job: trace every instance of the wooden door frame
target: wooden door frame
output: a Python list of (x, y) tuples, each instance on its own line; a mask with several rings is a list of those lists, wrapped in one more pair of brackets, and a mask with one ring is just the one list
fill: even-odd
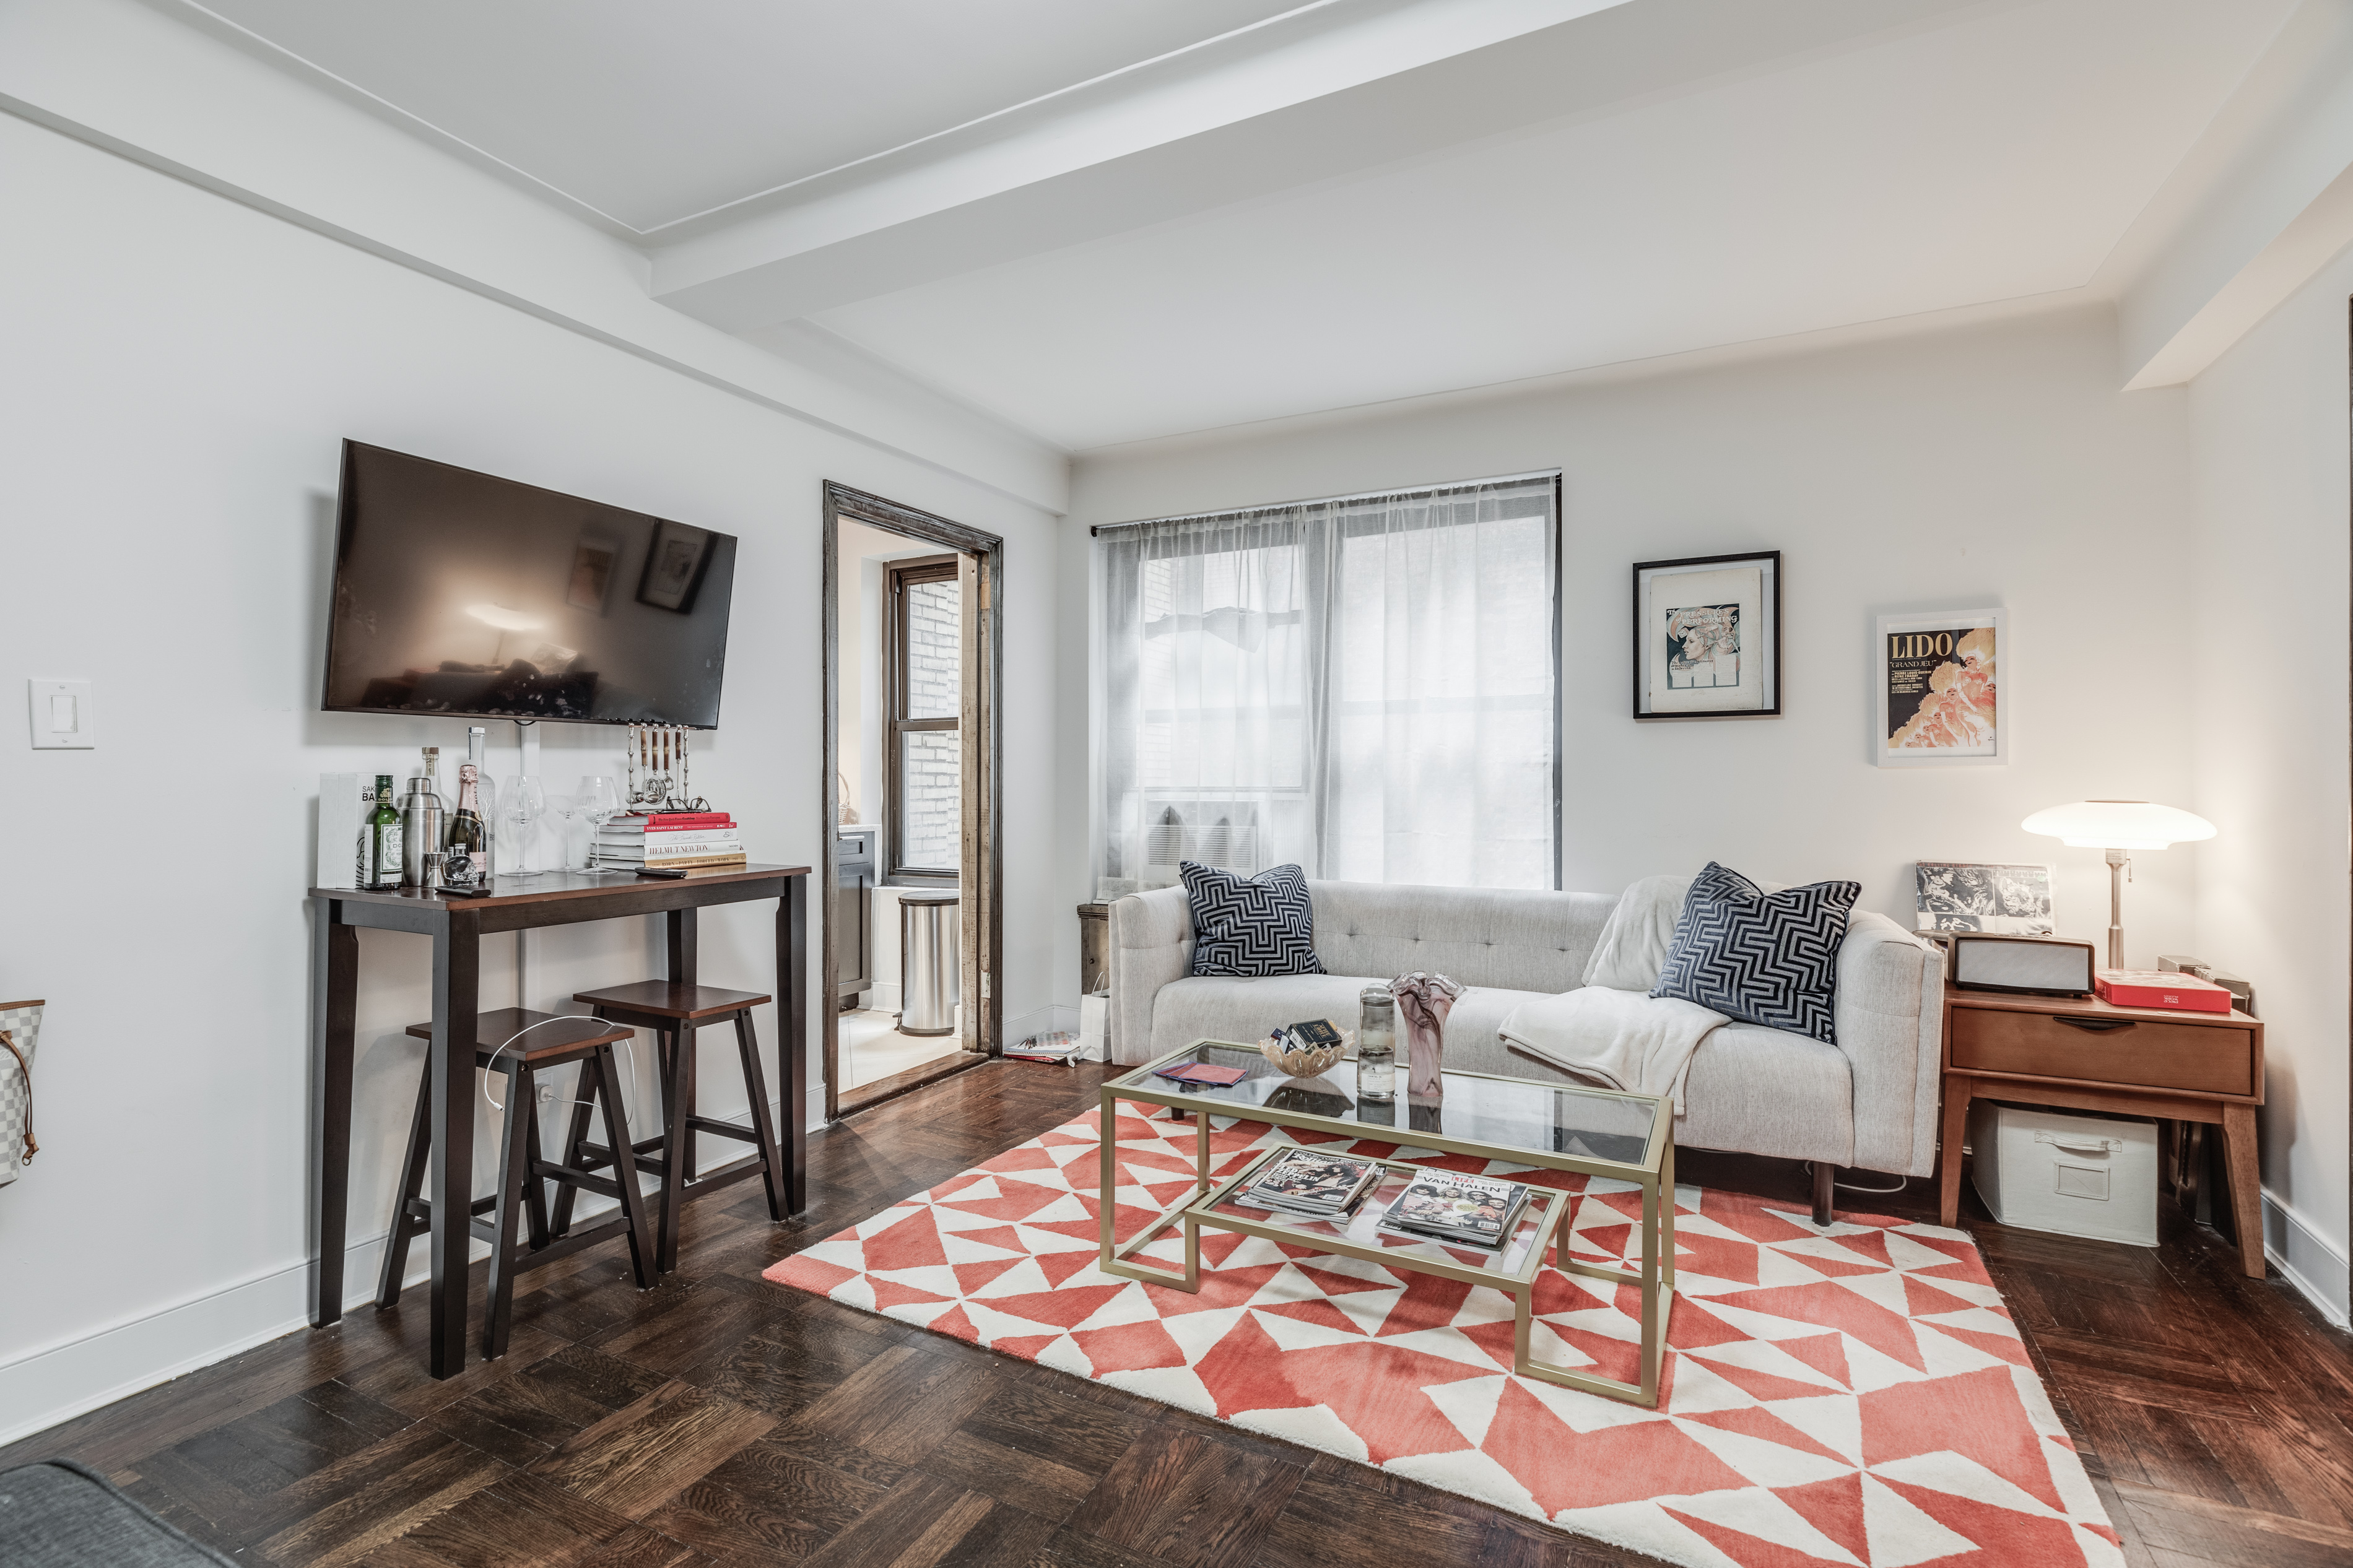
[(1003, 752), (1001, 730), (1003, 538), (828, 480), (823, 488), (821, 776), (821, 1045), (828, 1122), (843, 1115), (840, 1089), (836, 901), (839, 758), (839, 524), (844, 519), (969, 556), (974, 561), (976, 605), (964, 636), (975, 679), (968, 680), (961, 721), (965, 734), (978, 738), (976, 788), (963, 791), (960, 881), (965, 913), (959, 965), (965, 974), (965, 1059), (943, 1062), (936, 1072), (911, 1081), (894, 1081), (885, 1092), (854, 1102), (851, 1111), (1000, 1054), (1002, 1042), (1002, 808)]

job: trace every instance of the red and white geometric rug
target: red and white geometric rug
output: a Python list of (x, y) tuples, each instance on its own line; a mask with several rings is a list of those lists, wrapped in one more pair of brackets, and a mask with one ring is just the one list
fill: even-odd
[[(1973, 1246), (1960, 1231), (1857, 1215), (1819, 1230), (1802, 1212), (1737, 1194), (1680, 1189), (1676, 1216), (1677, 1286), (1662, 1400), (1655, 1411), (1513, 1375), (1511, 1300), (1499, 1292), (1207, 1228), (1198, 1295), (1114, 1279), (1098, 1272), (1097, 1133), (1091, 1113), (778, 1263), (765, 1278), (1436, 1486), (1682, 1564), (1763, 1568), (1823, 1564), (2018, 1568), (2122, 1563), (2116, 1537)], [(1637, 1293), (1546, 1269), (1539, 1278), (1534, 1348), (1538, 1358), (1635, 1379)], [(1192, 1129), (1124, 1102), (1116, 1123), (1118, 1235), (1132, 1236), (1192, 1181)], [(1640, 1191), (1610, 1181), (1535, 1171), (1525, 1178), (1577, 1194), (1572, 1253), (1623, 1261)], [(1388, 1156), (1393, 1144), (1279, 1134), (1263, 1123), (1214, 1123), (1215, 1168), (1228, 1173), (1272, 1142), (1318, 1141)], [(1425, 1152), (1422, 1163), (1499, 1174), (1520, 1168)], [(1181, 1237), (1170, 1235), (1144, 1254), (1181, 1268)]]

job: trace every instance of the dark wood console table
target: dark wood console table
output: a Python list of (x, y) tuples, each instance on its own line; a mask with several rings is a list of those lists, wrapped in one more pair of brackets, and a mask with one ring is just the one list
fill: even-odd
[(470, 1215), (472, 1197), (480, 940), (483, 935), (655, 913), (667, 915), (668, 980), (697, 984), (697, 910), (716, 905), (776, 900), (776, 981), (784, 1148), (787, 1154), (790, 1210), (806, 1208), (807, 867), (758, 865), (670, 879), (549, 871), (528, 879), (499, 877), (491, 896), (450, 900), (419, 890), (388, 892), (312, 888), (312, 1062), (311, 1150), (315, 1217), (311, 1322), (325, 1327), (343, 1315), (359, 927), (415, 932), (432, 938), (432, 1157), (425, 1195), (431, 1203), (428, 1371), (437, 1380), (455, 1376), (466, 1364)]

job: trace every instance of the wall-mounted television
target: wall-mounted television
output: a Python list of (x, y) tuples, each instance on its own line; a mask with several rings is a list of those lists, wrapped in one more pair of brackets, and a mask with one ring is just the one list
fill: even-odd
[(718, 721), (737, 541), (735, 537), (349, 440), (343, 444), (322, 709), (337, 711), (715, 727)]

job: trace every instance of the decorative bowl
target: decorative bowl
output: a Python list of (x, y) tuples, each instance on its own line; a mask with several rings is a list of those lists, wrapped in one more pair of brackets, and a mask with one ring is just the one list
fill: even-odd
[(1284, 1048), (1278, 1047), (1271, 1035), (1258, 1043), (1262, 1055), (1281, 1071), (1293, 1078), (1312, 1078), (1326, 1070), (1342, 1059), (1353, 1046), (1356, 1037), (1354, 1030), (1342, 1030), (1339, 1042), (1332, 1046)]

